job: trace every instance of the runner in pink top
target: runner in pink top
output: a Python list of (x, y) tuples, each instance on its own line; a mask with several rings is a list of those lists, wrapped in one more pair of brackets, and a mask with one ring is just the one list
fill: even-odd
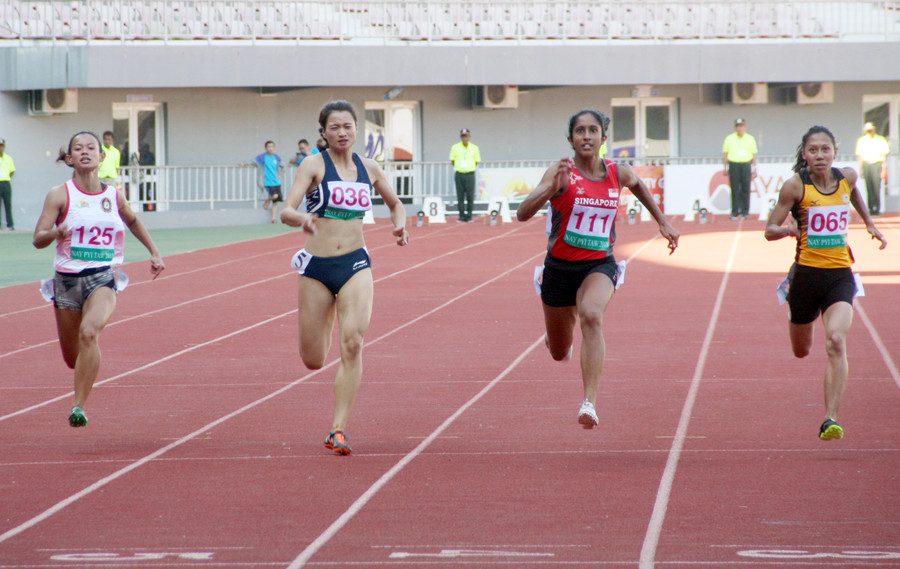
[(154, 279), (166, 267), (160, 254), (144, 225), (137, 218), (128, 203), (123, 190), (100, 183), (97, 170), (104, 156), (99, 138), (91, 132), (80, 132), (73, 136), (66, 151), (61, 152), (59, 159), (74, 169), (72, 180), (50, 189), (34, 232), (33, 245), (41, 250), (56, 241), (55, 277), (51, 283), (59, 340), (65, 362), (75, 373), (75, 397), (69, 420), (71, 427), (82, 427), (88, 423), (83, 408), (99, 372), (101, 357), (98, 338), (111, 316), (116, 304), (116, 277), (112, 269), (123, 262), (124, 227), (128, 228), (151, 254), (150, 267)]

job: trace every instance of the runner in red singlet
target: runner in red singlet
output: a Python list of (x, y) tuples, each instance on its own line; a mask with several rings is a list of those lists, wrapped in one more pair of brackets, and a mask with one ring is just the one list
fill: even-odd
[(599, 424), (595, 406), (605, 353), (602, 325), (603, 314), (614, 292), (619, 270), (614, 258), (615, 222), (620, 189), (625, 186), (639, 199), (657, 222), (671, 252), (677, 247), (679, 234), (668, 222), (645, 185), (627, 164), (618, 164), (600, 157), (598, 151), (605, 140), (609, 119), (596, 111), (582, 110), (570, 119), (568, 140), (575, 152), (574, 159), (566, 158), (548, 168), (539, 184), (518, 207), (517, 216), (520, 221), (531, 219), (548, 201), (552, 204), (548, 249), (544, 264), (541, 292), (546, 329), (545, 341), (554, 360), (563, 361), (571, 357), (576, 319), (580, 320), (583, 339), (580, 357), (584, 394), (577, 420), (587, 430)]

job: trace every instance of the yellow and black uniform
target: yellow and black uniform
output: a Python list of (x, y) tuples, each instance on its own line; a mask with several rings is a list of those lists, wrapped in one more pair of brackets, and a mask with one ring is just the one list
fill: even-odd
[(789, 295), (791, 322), (798, 324), (806, 324), (815, 320), (818, 315), (836, 302), (852, 302), (856, 289), (851, 269), (853, 258), (847, 240), (849, 226), (852, 189), (839, 169), (833, 167), (832, 172), (838, 182), (838, 188), (830, 194), (824, 194), (815, 186), (806, 170), (802, 170), (799, 174), (804, 187), (802, 199), (792, 209), (792, 214), (797, 221), (799, 233)]

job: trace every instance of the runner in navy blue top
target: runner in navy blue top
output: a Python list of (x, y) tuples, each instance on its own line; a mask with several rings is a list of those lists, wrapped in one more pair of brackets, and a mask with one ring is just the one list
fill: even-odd
[[(328, 144), (328, 150), (302, 160), (280, 218), (284, 224), (301, 228), (308, 234), (304, 248), (294, 255), (292, 265), (299, 273), (299, 349), (302, 361), (310, 369), (320, 369), (324, 364), (330, 347), (335, 315), (339, 322), (341, 360), (334, 383), (335, 403), (332, 427), (324, 445), (338, 454), (349, 454), (351, 450), (344, 432), (362, 377), (362, 345), (370, 320), (373, 301), (373, 279), (370, 260), (365, 245), (362, 228), (364, 213), (371, 209), (373, 189), (379, 194), (390, 211), (397, 245), (408, 244), (405, 208), (391, 187), (382, 169), (374, 160), (361, 158), (352, 151), (357, 135), (357, 118), (353, 107), (345, 101), (334, 101), (324, 106), (319, 115), (320, 131)], [(305, 197), (307, 212), (298, 210)]]

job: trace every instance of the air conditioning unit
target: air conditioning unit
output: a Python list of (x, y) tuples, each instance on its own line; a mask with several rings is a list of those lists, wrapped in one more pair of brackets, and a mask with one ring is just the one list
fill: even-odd
[(822, 104), (834, 102), (834, 82), (821, 82), (819, 83), (807, 83), (801, 84), (796, 87), (796, 100), (798, 104)]
[(490, 86), (478, 86), (474, 88), (473, 101), (473, 107), (477, 109), (487, 109), (518, 108), (518, 87), (505, 85), (492, 85)]
[(78, 109), (78, 90), (75, 88), (66, 88), (64, 89), (51, 89), (35, 91), (31, 93), (29, 109), (30, 114), (35, 115), (46, 115), (62, 113), (76, 113)]
[(756, 83), (733, 83), (731, 91), (731, 102), (735, 104), (764, 104), (768, 103), (768, 87), (766, 82), (758, 82)]

